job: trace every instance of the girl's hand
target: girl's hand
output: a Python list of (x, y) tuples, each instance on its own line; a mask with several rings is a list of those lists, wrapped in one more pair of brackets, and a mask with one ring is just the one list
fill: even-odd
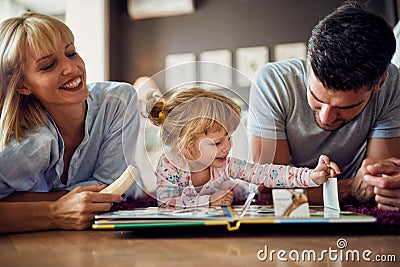
[(311, 175), (311, 179), (316, 183), (320, 185), (328, 180), (328, 178), (336, 177), (338, 173), (339, 175), (340, 173), (340, 169), (336, 163), (332, 161), (330, 161), (329, 157), (325, 155), (321, 155), (319, 159), (317, 167), (312, 171)]
[(235, 194), (231, 191), (233, 190), (220, 190), (210, 196), (210, 206), (228, 206), (232, 204), (234, 195)]

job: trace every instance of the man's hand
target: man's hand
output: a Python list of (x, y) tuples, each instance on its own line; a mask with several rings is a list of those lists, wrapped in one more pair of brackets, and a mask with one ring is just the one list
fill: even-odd
[(364, 160), (363, 165), (365, 168), (364, 178), (365, 182), (374, 188), (375, 200), (378, 204), (378, 208), (386, 210), (400, 210), (400, 159), (394, 158), (389, 158), (381, 160), (375, 159), (368, 159)]

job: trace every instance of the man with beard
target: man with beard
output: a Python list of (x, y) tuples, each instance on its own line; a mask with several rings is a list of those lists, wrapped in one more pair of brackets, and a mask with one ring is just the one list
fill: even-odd
[[(396, 43), (392, 29), (383, 18), (368, 12), (358, 4), (347, 2), (328, 15), (315, 26), (308, 44), (307, 60), (293, 59), (280, 62), (268, 63), (257, 72), (255, 82), (250, 91), (250, 105), (248, 125), (252, 155), (255, 162), (271, 162), (277, 164), (290, 164), (296, 166), (315, 166), (320, 154), (326, 154), (339, 165), (342, 174), (338, 175), (339, 199), (343, 204), (351, 200), (366, 202), (376, 199), (381, 209), (390, 209), (398, 207), (383, 203), (379, 203), (379, 199), (400, 198), (400, 183), (385, 189), (385, 182), (380, 189), (376, 184), (371, 185), (363, 177), (367, 166), (362, 162), (367, 158), (379, 158), (400, 157), (400, 81), (399, 70), (390, 62), (395, 51)], [(322, 193), (320, 188), (308, 192), (311, 203), (322, 203)]]

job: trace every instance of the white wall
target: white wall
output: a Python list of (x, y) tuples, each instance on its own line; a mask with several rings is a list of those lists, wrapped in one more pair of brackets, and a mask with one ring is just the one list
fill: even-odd
[(75, 36), (75, 44), (77, 51), (81, 56), (86, 64), (87, 76), (87, 82), (109, 80), (109, 19), (108, 0), (66, 0), (65, 22), (71, 29)]
[(399, 69), (400, 67), (400, 20), (395, 26), (393, 30), (395, 35), (396, 41), (396, 50), (394, 56), (393, 54), (392, 63), (395, 64)]
[(0, 0), (0, 22), (11, 17), (18, 15), (24, 12), (26, 10), (20, 5), (19, 5), (13, 1), (9, 0)]
[(87, 82), (109, 80), (109, 0), (39, 0), (0, 0), (0, 21), (13, 16), (19, 15), (29, 9), (30, 10), (59, 17), (65, 12), (65, 22), (71, 29), (75, 37), (75, 44), (78, 52), (82, 57), (86, 64), (87, 76)]

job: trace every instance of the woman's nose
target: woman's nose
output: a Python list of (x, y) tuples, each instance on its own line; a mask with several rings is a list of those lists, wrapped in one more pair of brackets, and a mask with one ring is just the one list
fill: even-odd
[(77, 66), (68, 58), (64, 58), (66, 59), (62, 60), (62, 74), (64, 75), (68, 75), (72, 73), (76, 72)]

